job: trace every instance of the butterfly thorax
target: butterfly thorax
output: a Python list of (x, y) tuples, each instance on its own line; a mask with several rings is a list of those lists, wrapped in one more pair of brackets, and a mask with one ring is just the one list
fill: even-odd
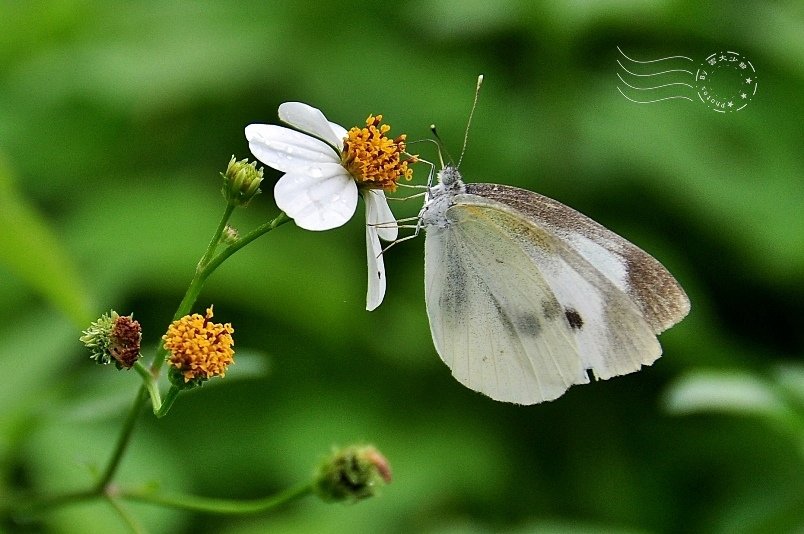
[(449, 224), (446, 214), (447, 209), (452, 206), (454, 197), (459, 194), (465, 193), (466, 187), (461, 178), (460, 174), (456, 168), (452, 166), (445, 166), (438, 174), (439, 184), (431, 188), (428, 192), (424, 206), (419, 216), (423, 226), (427, 227), (434, 226), (438, 228), (446, 228)]

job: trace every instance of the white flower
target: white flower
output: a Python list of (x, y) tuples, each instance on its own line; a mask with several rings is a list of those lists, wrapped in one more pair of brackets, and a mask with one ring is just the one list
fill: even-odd
[(382, 115), (368, 117), (365, 128), (346, 129), (328, 121), (320, 110), (299, 102), (288, 102), (280, 105), (278, 113), (281, 120), (298, 130), (273, 125), (251, 124), (244, 129), (252, 154), (263, 163), (285, 173), (276, 184), (274, 194), (277, 205), (302, 228), (317, 231), (331, 229), (345, 224), (355, 213), (359, 191), (366, 203), (366, 234), (368, 274), (367, 310), (374, 310), (383, 300), (386, 283), (380, 238), (389, 241), (397, 239), (398, 229), (383, 190), (394, 191), (399, 178), (409, 179), (412, 171), (407, 167), (409, 160), (402, 160), (405, 148), (405, 135), (392, 140), (383, 135), (390, 129), (381, 123)]

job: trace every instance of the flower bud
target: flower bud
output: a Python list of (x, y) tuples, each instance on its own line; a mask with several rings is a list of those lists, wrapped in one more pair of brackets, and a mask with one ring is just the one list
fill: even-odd
[(239, 240), (239, 234), (237, 229), (227, 224), (221, 236), (221, 242), (224, 244), (229, 245), (233, 244)]
[(374, 447), (370, 445), (354, 445), (335, 451), (318, 467), (314, 481), (314, 490), (321, 499), (327, 501), (349, 501), (353, 502), (376, 495), (380, 487), (391, 482), (391, 470), (387, 459)]
[(257, 162), (248, 163), (247, 159), (237, 161), (233, 155), (225, 173), (221, 173), (223, 180), (222, 194), (230, 204), (242, 206), (246, 206), (252, 198), (261, 192), (259, 188), (263, 177), (263, 168), (256, 169)]
[(113, 310), (108, 314), (103, 314), (95, 321), (91, 323), (89, 328), (83, 332), (83, 335), (79, 338), (90, 351), (90, 357), (100, 364), (110, 364), (113, 360), (118, 369), (131, 368), (140, 356), (141, 328), (139, 322), (133, 319), (133, 314), (128, 316), (121, 316)]

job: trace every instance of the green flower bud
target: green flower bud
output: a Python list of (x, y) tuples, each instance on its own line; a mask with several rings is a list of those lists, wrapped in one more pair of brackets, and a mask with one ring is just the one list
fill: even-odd
[(83, 331), (83, 335), (79, 339), (90, 351), (90, 357), (100, 364), (105, 365), (114, 362), (118, 369), (131, 368), (140, 356), (141, 328), (139, 322), (133, 319), (133, 315), (121, 316), (113, 310), (108, 314), (103, 314), (96, 321), (92, 322), (87, 330)]
[(388, 461), (375, 447), (368, 445), (354, 445), (335, 451), (318, 468), (314, 481), (314, 492), (324, 501), (348, 501), (353, 502), (376, 495), (379, 489), (384, 485), (391, 482), (391, 470)]
[(254, 197), (261, 192), (260, 185), (263, 178), (263, 168), (256, 169), (257, 162), (248, 163), (247, 159), (237, 161), (233, 155), (225, 173), (221, 173), (223, 180), (222, 194), (230, 204), (242, 206), (246, 206), (250, 201)]

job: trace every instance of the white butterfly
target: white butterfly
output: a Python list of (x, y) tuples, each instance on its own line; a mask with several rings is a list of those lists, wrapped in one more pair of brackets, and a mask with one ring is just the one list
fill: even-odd
[(464, 184), (456, 167), (448, 166), (439, 171), (439, 184), (429, 189), (419, 222), (425, 229), (425, 282), (426, 304), (435, 348), (459, 382), (496, 400), (528, 405), (558, 398), (573, 384), (589, 383), (589, 370), (597, 380), (634, 372), (658, 359), (662, 351), (656, 335), (683, 319), (691, 307), (687, 296), (676, 280), (658, 261), (631, 243), (578, 212), (554, 200), (523, 189), (495, 184)]

